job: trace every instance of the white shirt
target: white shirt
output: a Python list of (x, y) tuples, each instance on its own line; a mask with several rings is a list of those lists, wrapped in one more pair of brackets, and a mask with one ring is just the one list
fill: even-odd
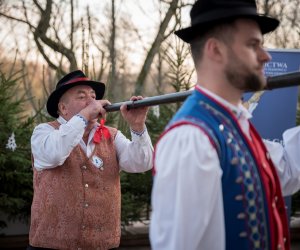
[[(61, 117), (60, 116), (57, 120), (61, 125), (58, 130), (55, 129), (47, 123), (39, 124), (34, 130), (31, 139), (31, 147), (34, 160), (34, 167), (39, 170), (54, 168), (63, 164), (75, 146), (79, 144), (86, 153), (88, 157), (92, 154), (95, 145), (93, 141), (93, 137), (97, 127), (95, 126), (90, 133), (89, 136), (87, 146), (82, 138), (85, 130), (85, 124), (84, 120), (77, 116), (73, 116), (68, 122)], [(141, 136), (131, 133), (132, 141), (128, 140), (120, 131), (118, 131), (115, 138), (115, 145), (120, 168), (122, 170), (133, 173), (146, 171), (152, 168), (153, 148), (148, 132), (146, 130)]]
[[(190, 125), (183, 125), (173, 129), (163, 136), (156, 146), (154, 165), (156, 169), (152, 194), (152, 215), (150, 227), (150, 239), (153, 250), (225, 250), (225, 226), (223, 209), (222, 186), (221, 180), (222, 176), (222, 171), (217, 153), (205, 133), (197, 127)], [(280, 143), (266, 142), (265, 143), (277, 168), (284, 195), (292, 194), (300, 188), (300, 127), (286, 131), (282, 136), (285, 143), (285, 149)], [(202, 87), (201, 89), (234, 112), (245, 135), (249, 137), (249, 119), (252, 115), (241, 105), (236, 107)]]

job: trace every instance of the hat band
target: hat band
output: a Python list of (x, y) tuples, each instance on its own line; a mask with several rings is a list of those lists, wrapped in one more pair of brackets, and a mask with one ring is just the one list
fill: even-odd
[[(192, 19), (192, 25), (196, 25), (199, 23), (205, 22), (216, 21), (219, 19), (223, 18), (227, 18), (234, 17), (236, 18), (240, 16), (244, 16), (251, 15), (249, 16), (256, 15), (254, 16), (258, 15), (255, 7), (241, 7), (239, 8), (233, 8), (227, 11), (226, 11), (223, 9), (215, 10), (210, 12), (204, 13)], [(219, 18), (218, 19), (214, 18), (217, 16)]]
[(88, 81), (91, 79), (84, 77), (80, 77), (82, 78), (71, 79), (73, 80), (68, 81), (63, 85), (65, 85), (77, 82), (82, 81)]

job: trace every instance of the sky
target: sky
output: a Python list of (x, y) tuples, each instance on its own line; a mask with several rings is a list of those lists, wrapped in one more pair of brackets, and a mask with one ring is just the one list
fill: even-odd
[[(142, 41), (134, 42), (131, 45), (129, 56), (133, 58), (133, 63), (140, 63), (144, 58), (143, 50), (145, 48), (149, 49), (149, 47), (155, 37), (160, 20), (159, 11), (158, 12), (160, 1), (158, 0), (115, 0), (117, 20), (124, 16), (130, 19), (133, 24), (137, 27)], [(27, 40), (30, 35), (28, 37), (27, 27), (23, 24), (19, 24), (12, 27), (11, 22), (4, 22), (1, 18), (0, 29), (0, 43), (6, 50), (1, 52), (7, 54), (5, 55), (12, 58), (15, 56), (16, 46), (16, 41), (20, 49), (24, 51), (27, 47)], [(102, 23), (107, 22), (105, 10), (106, 9), (111, 6), (111, 0), (74, 0), (75, 6), (78, 6), (77, 10), (77, 15), (81, 15), (85, 13), (87, 4), (90, 8), (90, 10)], [(183, 14), (185, 22), (188, 24), (189, 12), (189, 7), (184, 8)], [(14, 0), (11, 1), (5, 0), (10, 4), (20, 3), (20, 1)], [(35, 59), (35, 55), (30, 53), (29, 58)], [(163, 7), (166, 12), (166, 3), (161, 5)], [(20, 17), (20, 13), (16, 13), (15, 16)], [(40, 4), (46, 1), (39, 0)], [(16, 40), (15, 37), (19, 37)], [(79, 49), (78, 54), (80, 55)]]

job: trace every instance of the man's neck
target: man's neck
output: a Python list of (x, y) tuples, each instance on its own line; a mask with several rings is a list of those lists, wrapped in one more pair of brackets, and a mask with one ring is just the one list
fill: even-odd
[(83, 140), (87, 145), (88, 141), (89, 135), (91, 131), (94, 127), (95, 126), (95, 122), (89, 122), (86, 128), (85, 129), (83, 136)]
[(243, 91), (240, 90), (236, 88), (226, 81), (226, 79), (222, 77), (216, 77), (216, 75), (210, 74), (198, 74), (198, 85), (205, 88), (215, 94), (219, 96), (230, 103), (237, 107), (240, 102), (243, 94)]

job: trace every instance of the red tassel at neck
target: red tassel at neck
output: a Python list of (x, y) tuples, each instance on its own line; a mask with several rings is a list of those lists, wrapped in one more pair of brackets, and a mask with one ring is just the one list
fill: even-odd
[(100, 142), (102, 137), (104, 137), (104, 139), (110, 139), (111, 136), (108, 128), (104, 125), (106, 121), (105, 119), (101, 119), (100, 121), (100, 125), (98, 127), (95, 132), (94, 137), (93, 139), (94, 143), (98, 143)]

